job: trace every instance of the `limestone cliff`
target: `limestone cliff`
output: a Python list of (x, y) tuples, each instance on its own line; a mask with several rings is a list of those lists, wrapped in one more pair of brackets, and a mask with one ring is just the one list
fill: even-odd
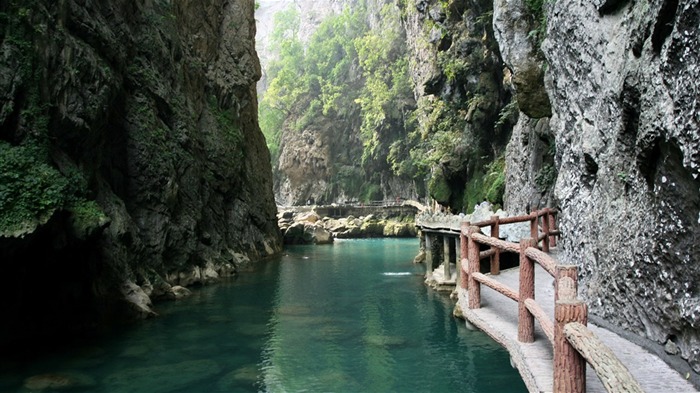
[(404, 25), (411, 55), (410, 69), (418, 104), (417, 116), (424, 142), (417, 146), (415, 155), (427, 157), (430, 168), (428, 191), (434, 200), (456, 212), (470, 212), (475, 205), (485, 200), (500, 204), (503, 191), (502, 158), (514, 120), (507, 110), (512, 94), (504, 80), (504, 69), (491, 22), (493, 10), (491, 1), (471, 0), (436, 1), (438, 0), (401, 1)]
[[(697, 0), (590, 1), (584, 2), (558, 0), (545, 3), (546, 33), (539, 63), (546, 83), (531, 81), (526, 88), (536, 89), (545, 86), (551, 102), (551, 117), (530, 115), (521, 118), (522, 132), (513, 134), (507, 196), (513, 209), (524, 209), (532, 193), (517, 194), (535, 175), (531, 172), (543, 155), (526, 146), (527, 137), (553, 138), (556, 146), (554, 175), (556, 182), (552, 203), (561, 210), (564, 258), (580, 266), (582, 288), (592, 313), (628, 332), (647, 339), (649, 348), (664, 346), (667, 353), (685, 359), (695, 372), (700, 372), (700, 354), (697, 344), (700, 339), (700, 251), (698, 234), (700, 230), (700, 128), (697, 73), (700, 69), (699, 33), (700, 5)], [(526, 2), (519, 0), (496, 0), (494, 21), (504, 59), (516, 76), (528, 72), (539, 53), (526, 38), (533, 25), (523, 27), (520, 15), (528, 15)], [(530, 172), (523, 176), (518, 171)]]
[[(298, 2), (295, 16), (288, 15), (282, 43), (276, 42), (279, 47), (296, 47), (295, 51), (282, 51), (284, 56), (266, 65), (271, 71), (272, 81), (261, 102), (261, 114), (276, 110), (281, 121), (271, 130), (263, 130), (279, 141), (279, 154), (275, 162), (275, 192), (279, 205), (291, 205), (353, 201), (394, 200), (398, 197), (416, 199), (419, 186), (413, 176), (400, 171), (398, 162), (407, 158), (401, 142), (408, 139), (407, 120), (415, 103), (406, 72), (407, 68), (405, 38), (394, 2), (345, 0), (347, 1)], [(312, 19), (319, 24), (306, 29), (298, 27)], [(295, 97), (284, 104), (282, 97)], [(317, 32), (308, 36), (309, 29)], [(325, 18), (314, 18), (326, 14)]]
[(273, 196), (269, 154), (257, 122), (256, 82), (261, 73), (254, 45), (255, 28), (253, 0), (157, 1), (108, 0), (99, 2), (31, 0), (11, 0), (0, 3), (0, 97), (0, 252), (4, 273), (13, 279), (2, 285), (2, 342), (18, 332), (37, 335), (68, 327), (81, 328), (124, 311), (150, 314), (149, 297), (168, 295), (170, 285), (200, 283), (231, 274), (250, 261), (278, 252), (281, 246)]

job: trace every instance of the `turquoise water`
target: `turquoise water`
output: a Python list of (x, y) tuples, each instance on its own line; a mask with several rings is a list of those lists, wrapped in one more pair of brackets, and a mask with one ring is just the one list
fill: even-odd
[(243, 274), (232, 280), (195, 290), (192, 296), (183, 300), (155, 305), (161, 316), (131, 328), (69, 346), (63, 350), (22, 362), (3, 360), (0, 375), (0, 392), (30, 391), (20, 387), (27, 378), (36, 374), (55, 373), (76, 383), (75, 392), (471, 392), (526, 392), (525, 387), (516, 370), (511, 369), (507, 352), (481, 332), (468, 331), (462, 322), (451, 316), (454, 301), (427, 288), (423, 283), (423, 266), (411, 263), (418, 249), (417, 239), (378, 239), (374, 240), (343, 240), (327, 246), (290, 246), (283, 257), (259, 265), (257, 271)]

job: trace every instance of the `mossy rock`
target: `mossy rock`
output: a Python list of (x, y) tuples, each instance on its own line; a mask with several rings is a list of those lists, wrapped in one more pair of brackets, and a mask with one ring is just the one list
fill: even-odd
[(550, 117), (552, 114), (551, 104), (544, 85), (544, 71), (539, 64), (533, 63), (528, 67), (517, 72), (513, 76), (513, 83), (515, 87), (519, 109), (528, 116), (532, 118), (537, 118)]
[(361, 232), (363, 236), (372, 237), (379, 237), (383, 236), (386, 223), (385, 221), (365, 220), (361, 227)]
[(429, 182), (428, 187), (429, 192), (431, 197), (441, 204), (444, 205), (448, 205), (452, 194), (452, 191), (449, 185), (442, 169), (435, 171)]
[(74, 235), (79, 239), (86, 239), (109, 224), (110, 220), (95, 201), (82, 201), (72, 205), (68, 210), (71, 215), (70, 221)]

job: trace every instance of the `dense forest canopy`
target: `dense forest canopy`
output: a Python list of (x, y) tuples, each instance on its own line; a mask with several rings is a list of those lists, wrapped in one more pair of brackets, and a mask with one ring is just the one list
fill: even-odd
[[(285, 147), (283, 141), (306, 132), (316, 136), (327, 133), (351, 142), (342, 147), (345, 151), (334, 155), (323, 180), (329, 183), (323, 199), (332, 202), (342, 196), (365, 201), (407, 196), (393, 193), (384, 186), (389, 177), (414, 185), (417, 196), (429, 195), (440, 203), (451, 207), (456, 211), (469, 209), (484, 199), (500, 205), (504, 188), (503, 129), (509, 129), (513, 119), (512, 103), (498, 117), (493, 114), (500, 108), (489, 108), (493, 100), (484, 96), (492, 89), (482, 89), (484, 76), (470, 87), (470, 60), (452, 51), (440, 51), (434, 58), (443, 71), (442, 83), (456, 86), (455, 93), (416, 95), (416, 83), (411, 74), (411, 50), (408, 46), (403, 19), (409, 11), (401, 3), (387, 2), (376, 6), (367, 1), (347, 5), (343, 11), (323, 19), (307, 43), (299, 38), (300, 12), (294, 4), (276, 15), (269, 45), (276, 58), (264, 67), (269, 85), (260, 95), (260, 123), (272, 155), (273, 165), (279, 173), (285, 171), (279, 161)], [(477, 131), (468, 123), (488, 124), (487, 132)], [(489, 29), (486, 21), (480, 21), (479, 30)]]

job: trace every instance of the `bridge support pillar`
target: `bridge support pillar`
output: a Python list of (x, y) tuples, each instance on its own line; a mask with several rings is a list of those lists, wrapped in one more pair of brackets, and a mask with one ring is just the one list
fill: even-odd
[[(553, 231), (557, 230), (556, 223), (556, 213), (552, 211), (550, 211), (549, 218), (549, 231)], [(550, 236), (550, 246), (555, 248), (557, 244), (557, 240), (556, 236)]]
[(445, 282), (449, 281), (451, 277), (450, 260), (450, 237), (444, 234), (443, 239), (443, 266), (444, 278)]
[(456, 273), (456, 277), (455, 284), (457, 284), (461, 282), (461, 278), (462, 274), (461, 270), (461, 236), (457, 236), (455, 239), (455, 257)]
[(468, 242), (469, 238), (466, 236), (470, 223), (468, 222), (462, 222), (460, 230), (460, 258), (459, 262), (460, 288), (466, 290), (468, 286), (468, 281), (467, 266), (465, 266), (468, 262)]
[(535, 240), (536, 246), (535, 245), (536, 248), (539, 243), (539, 229), (538, 224), (539, 218), (538, 213), (539, 212), (535, 211), (530, 214), (530, 227), (531, 237)]
[(424, 232), (425, 240), (424, 245), (425, 243), (425, 253), (426, 261), (425, 259), (426, 271), (426, 278), (430, 278), (432, 276), (433, 262), (432, 243), (432, 239), (430, 233)]

